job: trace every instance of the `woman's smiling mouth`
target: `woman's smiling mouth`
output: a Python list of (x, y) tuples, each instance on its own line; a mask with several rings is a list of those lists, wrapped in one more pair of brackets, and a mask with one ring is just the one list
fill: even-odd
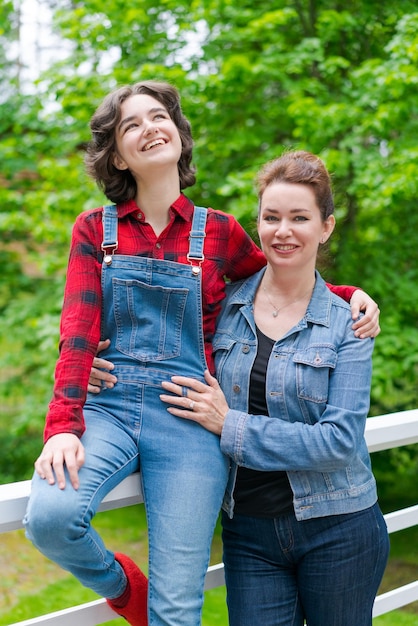
[(159, 138), (161, 139), (156, 139), (148, 143), (143, 147), (142, 151), (147, 151), (154, 147), (158, 145), (165, 145), (166, 142), (163, 139)]

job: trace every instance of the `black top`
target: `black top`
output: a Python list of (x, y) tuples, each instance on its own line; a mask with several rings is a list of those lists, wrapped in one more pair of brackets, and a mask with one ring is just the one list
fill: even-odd
[[(261, 471), (239, 467), (234, 492), (235, 507), (234, 511), (239, 514), (255, 517), (273, 518), (279, 515), (293, 511), (292, 499), (293, 495), (286, 472), (282, 471)], [(258, 342), (257, 353), (251, 373), (250, 380), (249, 405), (249, 413), (255, 415), (268, 415), (268, 411), (266, 399), (266, 386), (265, 381), (268, 362), (275, 341), (266, 336), (257, 328), (257, 338)]]

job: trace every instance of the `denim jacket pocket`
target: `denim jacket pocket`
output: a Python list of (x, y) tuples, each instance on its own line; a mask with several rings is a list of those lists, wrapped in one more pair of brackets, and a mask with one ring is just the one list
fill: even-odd
[(219, 381), (221, 376), (224, 364), (231, 351), (236, 344), (236, 340), (228, 334), (220, 332), (217, 332), (214, 337), (212, 344), (214, 358), (215, 362), (216, 370), (216, 375)]
[(231, 337), (229, 334), (218, 332), (215, 335), (213, 339), (213, 344), (212, 342), (214, 352), (218, 350), (224, 350), (229, 351), (234, 344), (236, 343), (236, 339)]
[(337, 361), (337, 352), (334, 346), (321, 344), (314, 344), (305, 349), (296, 351), (293, 356), (293, 362), (296, 368), (296, 380), (298, 397), (310, 401), (317, 403), (323, 403), (327, 401), (330, 372), (335, 368)]

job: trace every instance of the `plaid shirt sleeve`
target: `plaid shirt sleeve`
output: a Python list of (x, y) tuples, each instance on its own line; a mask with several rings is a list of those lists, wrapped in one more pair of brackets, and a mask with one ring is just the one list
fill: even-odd
[(341, 285), (336, 286), (329, 283), (326, 283), (331, 292), (332, 292), (340, 297), (348, 303), (350, 303), (351, 298), (354, 292), (359, 289), (358, 287)]
[(92, 363), (100, 336), (101, 304), (101, 263), (97, 256), (101, 239), (101, 212), (95, 211), (81, 214), (77, 219), (73, 229), (60, 329), (60, 354), (56, 367), (53, 397), (49, 406), (44, 433), (44, 441), (56, 434), (64, 432), (72, 433), (80, 437), (85, 429), (82, 409), (86, 396), (88, 380)]

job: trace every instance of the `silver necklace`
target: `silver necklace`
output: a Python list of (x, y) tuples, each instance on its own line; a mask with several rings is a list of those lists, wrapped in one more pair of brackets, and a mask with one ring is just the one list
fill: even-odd
[(305, 298), (312, 290), (311, 288), (300, 297), (286, 304), (279, 308), (275, 305), (274, 304), (270, 298), (265, 286), (264, 287), (264, 283), (262, 286), (265, 293), (268, 301), (272, 307), (273, 309), (272, 316), (277, 319), (278, 314), (284, 309), (289, 306)]

